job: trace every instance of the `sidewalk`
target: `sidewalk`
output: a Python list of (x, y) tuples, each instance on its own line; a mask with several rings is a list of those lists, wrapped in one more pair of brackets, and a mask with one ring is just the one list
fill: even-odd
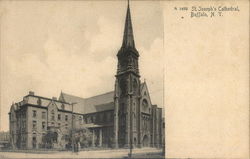
[[(67, 151), (58, 152), (50, 153), (45, 154), (45, 153), (40, 154), (38, 153), (34, 153), (14, 152), (0, 152), (0, 157), (1, 159), (4, 158), (123, 158), (127, 156), (128, 156), (129, 150), (130, 149), (113, 149), (109, 150), (101, 150), (85, 151), (81, 151), (77, 153), (75, 153)], [(161, 154), (162, 150), (161, 149), (151, 148), (143, 148), (139, 149), (133, 149), (132, 154), (136, 156), (147, 156), (151, 154)]]

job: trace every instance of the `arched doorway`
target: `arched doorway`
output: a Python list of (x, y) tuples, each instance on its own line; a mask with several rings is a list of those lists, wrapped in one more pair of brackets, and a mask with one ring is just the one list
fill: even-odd
[(134, 138), (133, 145), (135, 147), (137, 147), (137, 142), (136, 138)]
[(143, 147), (149, 147), (149, 137), (146, 135), (144, 135), (142, 143)]

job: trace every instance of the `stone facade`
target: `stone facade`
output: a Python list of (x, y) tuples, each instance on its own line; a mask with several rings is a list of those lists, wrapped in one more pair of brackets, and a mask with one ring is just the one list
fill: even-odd
[[(42, 138), (50, 129), (58, 134), (58, 138), (56, 144), (55, 142), (54, 148), (58, 148), (62, 149), (66, 147), (67, 142), (64, 142), (61, 137), (69, 134), (73, 127), (75, 129), (79, 129), (85, 127), (89, 129), (93, 132), (95, 139), (92, 146), (101, 146), (106, 147), (111, 146), (111, 135), (113, 131), (113, 110), (107, 110), (99, 112), (85, 114), (81, 114), (76, 112), (72, 112), (72, 104), (57, 100), (53, 97), (52, 99), (34, 95), (32, 91), (26, 96), (25, 96), (21, 102), (12, 104), (11, 109), (9, 114), (10, 128), (10, 134), (11, 144), (13, 148), (22, 149), (33, 149), (42, 148)], [(95, 141), (98, 139), (102, 139), (102, 141)]]
[(151, 103), (150, 96), (146, 82), (141, 83), (140, 78), (138, 62), (139, 58), (139, 53), (136, 49), (134, 41), (132, 25), (129, 5), (128, 5), (122, 46), (118, 52), (117, 56), (118, 60), (118, 65), (115, 84), (115, 90), (107, 93), (88, 98), (83, 98), (71, 95), (61, 92), (59, 98), (49, 98), (38, 96), (31, 92), (28, 95), (24, 96), (22, 101), (12, 104), (9, 115), (10, 135), (11, 144), (13, 148), (22, 149), (37, 149), (42, 148), (44, 143), (43, 138), (48, 131), (54, 131), (57, 135), (57, 139), (53, 143), (53, 148), (59, 148), (64, 149), (67, 145), (65, 138), (69, 135), (71, 130), (86, 128), (92, 132), (92, 141), (90, 146), (95, 147), (111, 147), (115, 148), (124, 147), (161, 147), (164, 143), (164, 122), (162, 109)]

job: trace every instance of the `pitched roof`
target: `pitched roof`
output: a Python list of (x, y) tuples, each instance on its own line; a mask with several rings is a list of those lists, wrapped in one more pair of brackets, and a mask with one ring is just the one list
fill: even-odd
[(144, 82), (140, 84), (140, 89), (141, 91), (143, 87), (146, 86), (146, 82)]
[(74, 106), (74, 112), (76, 112), (84, 114), (92, 113), (101, 111), (110, 110), (114, 109), (114, 101), (113, 99), (114, 95), (114, 91), (110, 92), (87, 98), (83, 98), (61, 92), (61, 94), (59, 98), (59, 100), (70, 103), (76, 103)]
[[(110, 91), (110, 92), (105, 93), (91, 97), (87, 98), (84, 98), (68, 94), (61, 92), (59, 99), (59, 101), (70, 103), (75, 103), (74, 106), (74, 112), (85, 114), (92, 113), (109, 110), (113, 110), (114, 108), (114, 91)], [(141, 89), (146, 86), (146, 83), (144, 81), (140, 86)]]

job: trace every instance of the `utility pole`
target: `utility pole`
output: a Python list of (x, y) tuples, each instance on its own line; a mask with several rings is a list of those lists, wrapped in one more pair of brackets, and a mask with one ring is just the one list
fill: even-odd
[(71, 113), (72, 117), (71, 122), (72, 120), (71, 125), (71, 129), (72, 127), (71, 134), (71, 140), (72, 144), (71, 142), (72, 146), (72, 152), (74, 152), (74, 132), (73, 121), (74, 123), (73, 118), (74, 120), (73, 111), (74, 109), (73, 108), (75, 104), (78, 104), (76, 103), (71, 103), (72, 107), (72, 109)]
[(131, 99), (132, 101), (132, 96), (131, 95), (133, 94), (129, 93), (129, 101), (130, 105), (129, 103), (130, 110), (129, 108), (130, 114), (129, 112), (130, 118), (130, 122), (129, 120), (130, 124), (130, 149), (129, 156), (127, 157), (132, 158), (132, 154), (133, 144), (133, 107), (132, 103)]

